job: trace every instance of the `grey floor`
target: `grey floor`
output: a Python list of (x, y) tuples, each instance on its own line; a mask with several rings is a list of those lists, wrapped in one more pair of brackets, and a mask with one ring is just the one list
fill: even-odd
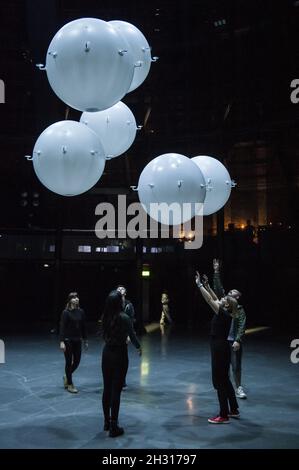
[(292, 364), (290, 360), (290, 339), (276, 339), (270, 335), (251, 335), (246, 339), (244, 362), (244, 385), (248, 394), (248, 400), (240, 400), (241, 420), (233, 420), (227, 425), (210, 425), (206, 419), (218, 412), (216, 396), (211, 384), (208, 338), (204, 334), (180, 333), (179, 328), (165, 329), (163, 336), (159, 328), (142, 337), (143, 357), (139, 359), (133, 346), (129, 345), (130, 365), (127, 380), (129, 388), (122, 394), (120, 423), (125, 429), (125, 435), (112, 440), (102, 430), (103, 424), (100, 399), (102, 384), (100, 368), (100, 359), (102, 340), (95, 336), (91, 338), (89, 351), (83, 355), (80, 366), (74, 377), (74, 382), (79, 390), (78, 395), (73, 395), (64, 390), (62, 385), (63, 359), (56, 335), (5, 337), (6, 363), (0, 365), (0, 448), (17, 449), (130, 449), (135, 448), (162, 449), (246, 449), (299, 448), (299, 364)]

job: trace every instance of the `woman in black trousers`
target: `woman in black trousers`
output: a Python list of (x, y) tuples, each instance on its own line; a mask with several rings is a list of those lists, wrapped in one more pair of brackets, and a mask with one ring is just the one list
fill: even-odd
[(65, 389), (71, 393), (78, 393), (77, 388), (73, 385), (72, 376), (73, 372), (78, 368), (81, 358), (81, 347), (82, 339), (84, 340), (85, 350), (88, 346), (86, 330), (85, 313), (79, 306), (79, 298), (77, 292), (71, 292), (68, 296), (68, 301), (65, 309), (62, 313), (60, 324), (60, 349), (64, 352), (65, 358), (65, 375), (63, 378)]
[(227, 339), (229, 334), (232, 318), (238, 314), (237, 306), (238, 304), (237, 300), (227, 295), (220, 300), (214, 299), (201, 282), (199, 273), (197, 271), (196, 276), (196, 283), (199, 288), (202, 295), (214, 312), (211, 324), (210, 339), (211, 349), (212, 377), (213, 385), (217, 392), (220, 409), (219, 414), (215, 417), (207, 419), (211, 424), (224, 424), (229, 423), (229, 417), (235, 418), (239, 418), (238, 403), (236, 399), (235, 392), (229, 377), (230, 359), (231, 350), (229, 342)]
[(133, 345), (137, 348), (139, 355), (141, 355), (141, 349), (140, 344), (133, 329), (131, 320), (128, 315), (123, 312), (122, 296), (120, 292), (114, 290), (108, 295), (102, 319), (103, 335), (105, 343), (102, 354), (102, 369), (104, 386), (102, 398), (102, 403), (105, 423), (104, 430), (109, 431), (109, 437), (116, 437), (124, 434), (124, 429), (118, 426), (118, 419), (120, 403), (120, 397), (128, 366), (128, 362), (127, 337), (129, 336)]

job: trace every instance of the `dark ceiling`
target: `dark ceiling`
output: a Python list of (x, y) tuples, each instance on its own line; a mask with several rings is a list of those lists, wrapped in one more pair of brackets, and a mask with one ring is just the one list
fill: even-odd
[[(298, 147), (299, 107), (290, 102), (290, 82), (299, 76), (299, 2), (283, 0), (187, 0), (183, 1), (57, 0), (1, 1), (0, 78), (5, 82), (6, 102), (0, 105), (1, 124), (0, 135), (1, 159), (0, 185), (1, 189), (1, 227), (27, 227), (29, 215), (38, 227), (55, 227), (63, 207), (65, 225), (85, 228), (90, 226), (96, 202), (109, 199), (112, 188), (128, 188), (137, 184), (139, 175), (148, 161), (162, 153), (177, 152), (191, 157), (202, 153), (215, 155), (229, 163), (235, 179), (247, 175), (249, 184), (260, 153), (254, 151), (248, 153), (248, 148), (274, 149), (279, 155), (290, 200), (296, 200), (298, 187)], [(141, 30), (152, 47), (152, 54), (160, 57), (159, 61), (153, 64), (146, 80), (141, 86), (123, 99), (135, 115), (137, 124), (146, 124), (126, 154), (107, 163), (105, 173), (95, 188), (84, 195), (69, 199), (55, 195), (39, 184), (31, 165), (23, 156), (31, 153), (37, 137), (48, 125), (65, 118), (67, 110), (49, 86), (45, 73), (35, 67), (36, 63), (45, 61), (45, 55), (51, 39), (61, 26), (70, 21), (85, 16), (108, 20), (118, 19), (130, 22)], [(30, 194), (37, 190), (40, 195), (40, 204), (32, 216), (20, 206), (20, 194), (25, 191)], [(68, 116), (78, 121), (80, 113), (71, 109)]]

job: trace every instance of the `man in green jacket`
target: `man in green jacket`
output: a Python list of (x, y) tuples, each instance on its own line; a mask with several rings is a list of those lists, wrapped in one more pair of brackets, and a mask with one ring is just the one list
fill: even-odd
[(214, 292), (209, 286), (207, 277), (204, 278), (205, 287), (209, 290), (211, 295), (219, 299), (227, 295), (235, 298), (238, 302), (238, 310), (239, 314), (232, 321), (228, 338), (231, 348), (231, 362), (234, 379), (236, 387), (236, 397), (246, 400), (247, 396), (241, 384), (242, 360), (242, 340), (245, 334), (246, 316), (245, 309), (239, 304), (239, 300), (242, 294), (236, 289), (231, 289), (226, 295), (221, 281), (220, 272), (220, 264), (218, 259), (213, 259), (213, 266), (214, 273), (213, 280), (213, 284)]

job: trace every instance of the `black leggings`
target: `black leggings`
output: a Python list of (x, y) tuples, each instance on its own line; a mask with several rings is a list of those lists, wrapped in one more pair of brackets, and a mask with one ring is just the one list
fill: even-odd
[(65, 372), (67, 379), (68, 386), (73, 384), (72, 379), (72, 373), (76, 370), (80, 363), (81, 355), (81, 340), (64, 340), (65, 346), (66, 348), (64, 352), (65, 358)]
[(234, 412), (238, 410), (238, 405), (233, 387), (229, 377), (230, 359), (231, 361), (229, 342), (225, 339), (220, 339), (211, 337), (211, 349), (212, 371), (213, 386), (217, 391), (220, 408), (220, 417), (228, 417), (229, 409)]
[(102, 358), (102, 369), (104, 385), (102, 399), (103, 410), (105, 421), (113, 420), (117, 421), (119, 412), (120, 402), (120, 397), (128, 366), (128, 354), (127, 345), (119, 346), (112, 346), (106, 344), (103, 349)]

